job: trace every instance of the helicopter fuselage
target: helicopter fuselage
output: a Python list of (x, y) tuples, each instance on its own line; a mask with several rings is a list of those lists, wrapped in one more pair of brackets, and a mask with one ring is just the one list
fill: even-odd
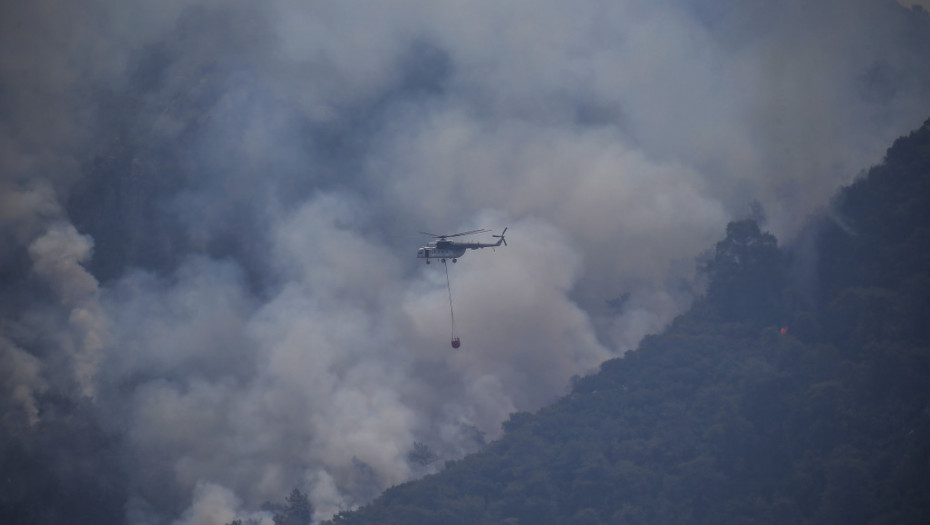
[(456, 243), (449, 241), (434, 241), (419, 249), (417, 255), (418, 258), (433, 259), (456, 259), (464, 254), (468, 247), (463, 243)]

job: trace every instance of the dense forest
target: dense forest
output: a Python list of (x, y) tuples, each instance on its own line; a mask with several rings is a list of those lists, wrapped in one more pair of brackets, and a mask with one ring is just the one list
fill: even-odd
[(515, 413), (504, 423), (505, 435), (481, 452), (447, 464), (441, 473), (392, 488), (367, 507), (336, 515), (329, 524), (384, 524), (817, 523), (930, 523), (930, 283), (930, 119), (920, 129), (894, 142), (882, 163), (837, 194), (829, 213), (814, 219), (796, 241), (783, 248), (753, 220), (733, 221), (703, 268), (708, 278), (707, 294), (660, 335), (647, 337), (636, 350), (602, 365), (598, 373), (574, 380), (569, 395), (535, 414)]

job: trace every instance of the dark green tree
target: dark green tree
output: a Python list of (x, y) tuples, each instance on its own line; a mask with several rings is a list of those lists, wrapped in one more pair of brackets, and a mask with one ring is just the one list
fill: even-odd
[(424, 443), (420, 442), (414, 442), (413, 446), (406, 456), (409, 462), (419, 465), (424, 466), (428, 465), (436, 461), (438, 457), (430, 447)]
[(307, 496), (296, 488), (285, 498), (286, 504), (281, 510), (273, 515), (273, 520), (276, 525), (307, 525), (311, 524), (313, 511)]
[(785, 283), (785, 260), (778, 248), (777, 239), (770, 233), (761, 231), (754, 219), (747, 219), (728, 223), (726, 238), (716, 244), (713, 259), (704, 266), (709, 278), (707, 296), (712, 306), (725, 320), (742, 321), (757, 321), (767, 324), (777, 324), (779, 320), (771, 318), (778, 313), (780, 305), (780, 295)]

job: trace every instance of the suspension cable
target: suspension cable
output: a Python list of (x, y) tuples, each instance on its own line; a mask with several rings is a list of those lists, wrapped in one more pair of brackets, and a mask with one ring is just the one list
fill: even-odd
[(454, 341), (455, 339), (455, 327), (453, 305), (451, 287), (451, 282), (449, 276), (448, 270), (448, 266), (444, 258), (442, 261), (445, 269), (447, 280), (447, 286), (449, 297), (450, 308), (451, 328), (451, 336)]

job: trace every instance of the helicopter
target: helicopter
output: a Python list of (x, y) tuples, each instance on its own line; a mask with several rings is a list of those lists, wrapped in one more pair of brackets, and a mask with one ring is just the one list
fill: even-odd
[(475, 250), (476, 249), (489, 247), (493, 248), (501, 245), (508, 246), (504, 236), (507, 230), (506, 226), (500, 235), (492, 235), (499, 240), (495, 243), (484, 243), (460, 242), (448, 240), (450, 238), (492, 231), (487, 229), (481, 229), (451, 234), (436, 234), (425, 232), (419, 232), (432, 237), (436, 240), (430, 242), (425, 246), (419, 248), (417, 254), (417, 258), (425, 258), (428, 265), (431, 259), (440, 259), (444, 264), (448, 258), (454, 263), (469, 249)]

